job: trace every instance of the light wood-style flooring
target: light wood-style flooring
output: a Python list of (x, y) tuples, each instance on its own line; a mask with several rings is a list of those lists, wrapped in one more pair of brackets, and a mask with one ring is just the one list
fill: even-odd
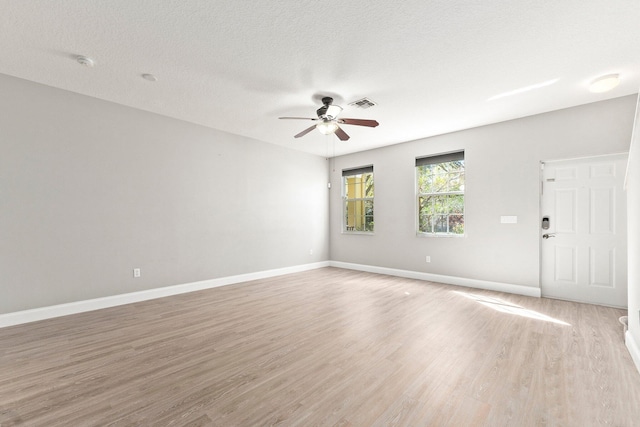
[(640, 377), (625, 347), (618, 318), (626, 313), (618, 309), (546, 299), (540, 299), (333, 268), (326, 268), (0, 329), (0, 426), (268, 426), (636, 426), (640, 425)]

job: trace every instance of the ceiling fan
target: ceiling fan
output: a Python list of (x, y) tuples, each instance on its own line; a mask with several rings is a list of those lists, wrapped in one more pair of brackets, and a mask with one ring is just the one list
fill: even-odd
[(341, 140), (346, 141), (351, 137), (338, 125), (342, 124), (375, 127), (380, 124), (375, 120), (347, 118), (336, 118), (342, 110), (342, 107), (333, 104), (333, 98), (325, 96), (322, 100), (323, 106), (316, 111), (318, 118), (288, 117), (279, 117), (279, 119), (287, 119), (310, 120), (319, 122), (295, 135), (294, 138), (299, 138), (307, 134), (316, 128), (322, 133), (326, 135), (333, 133)]

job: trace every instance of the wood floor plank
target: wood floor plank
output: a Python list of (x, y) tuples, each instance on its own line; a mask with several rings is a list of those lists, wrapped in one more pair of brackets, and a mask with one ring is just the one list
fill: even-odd
[(333, 268), (325, 268), (0, 329), (0, 426), (253, 426), (257, 425), (318, 426), (534, 426), (637, 425), (640, 415), (640, 377), (624, 345), (618, 318), (626, 313), (618, 309), (480, 290)]

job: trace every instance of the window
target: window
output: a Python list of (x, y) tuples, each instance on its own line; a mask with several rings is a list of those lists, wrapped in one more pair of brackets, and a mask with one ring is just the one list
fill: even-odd
[(465, 178), (464, 151), (420, 158), (416, 158), (417, 194), (418, 224), (418, 233), (429, 235), (464, 235), (464, 196)]
[(373, 165), (356, 169), (342, 170), (343, 184), (344, 216), (343, 231), (352, 232), (373, 232), (374, 228), (374, 215), (373, 217), (374, 195)]

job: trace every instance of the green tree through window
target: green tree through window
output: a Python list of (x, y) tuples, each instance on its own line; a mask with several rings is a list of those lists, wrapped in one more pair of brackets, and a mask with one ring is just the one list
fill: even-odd
[(343, 171), (343, 186), (344, 216), (343, 231), (369, 232), (373, 232), (374, 228), (374, 191), (373, 166), (360, 168)]
[(423, 234), (440, 235), (464, 235), (464, 197), (465, 177), (464, 152), (453, 153), (416, 159), (418, 222), (418, 232)]

